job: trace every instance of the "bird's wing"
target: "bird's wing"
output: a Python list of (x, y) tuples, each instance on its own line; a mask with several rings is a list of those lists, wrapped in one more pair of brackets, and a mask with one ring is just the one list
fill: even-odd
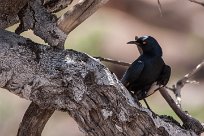
[(168, 83), (171, 73), (171, 67), (167, 65), (164, 65), (164, 66), (160, 75), (157, 81), (158, 86), (159, 85), (163, 85), (164, 86)]
[(122, 78), (121, 81), (122, 82), (124, 86), (128, 87), (130, 84), (138, 79), (144, 67), (144, 62), (136, 60), (137, 61), (134, 61), (125, 73)]

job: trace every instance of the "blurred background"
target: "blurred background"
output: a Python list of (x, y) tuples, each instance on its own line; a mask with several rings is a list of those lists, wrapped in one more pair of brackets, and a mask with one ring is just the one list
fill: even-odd
[[(110, 0), (110, 2), (104, 7), (99, 10), (93, 15), (73, 31), (69, 35), (66, 42), (66, 49), (72, 49), (87, 53), (93, 56), (99, 56), (132, 63), (139, 55), (138, 51), (136, 46), (126, 44), (128, 41), (133, 40), (135, 36), (150, 35), (156, 38), (162, 47), (164, 53), (163, 57), (166, 63), (172, 67), (172, 75), (168, 86), (171, 87), (178, 80), (193, 69), (194, 67), (204, 59), (204, 31), (203, 27), (204, 19), (204, 7), (198, 4), (192, 3), (187, 0), (160, 0), (162, 7), (162, 16), (159, 10), (157, 0)], [(30, 102), (21, 98), (2, 89), (0, 92), (0, 136), (12, 136), (16, 135), (19, 124), (21, 121), (24, 113)], [(182, 103), (183, 109), (187, 110), (191, 115), (199, 120), (199, 121), (204, 122), (204, 68), (202, 68), (194, 78), (201, 83), (199, 85), (187, 84), (182, 90)], [(83, 136), (74, 120), (65, 113), (56, 111), (47, 124), (43, 132), (43, 136)], [(150, 106), (155, 113), (169, 115), (180, 121), (162, 97), (159, 92), (158, 91), (147, 99)], [(108, 63), (104, 63), (109, 69), (117, 75), (119, 79), (120, 79), (127, 67), (125, 67)], [(33, 35), (31, 31), (26, 31), (22, 35), (30, 38), (36, 42), (43, 43), (43, 41), (37, 37)], [(16, 26), (11, 27), (7, 29), (14, 32)], [(57, 15), (59, 16), (63, 13), (59, 13)]]

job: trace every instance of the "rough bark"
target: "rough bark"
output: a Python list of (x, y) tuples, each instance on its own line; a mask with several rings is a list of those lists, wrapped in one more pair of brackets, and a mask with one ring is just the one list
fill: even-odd
[(129, 93), (115, 76), (102, 64), (97, 60), (85, 54), (71, 50), (62, 50), (47, 46), (34, 43), (30, 40), (4, 30), (0, 30), (0, 87), (7, 89), (11, 92), (21, 97), (32, 101), (38, 105), (41, 109), (54, 109), (68, 112), (77, 122), (82, 130), (89, 136), (102, 136), (106, 135), (110, 136), (115, 135), (123, 136), (142, 135), (190, 135), (196, 135), (193, 131), (187, 130), (172, 122), (166, 122), (150, 111), (142, 107), (131, 97)]
[(78, 3), (63, 15), (60, 17), (57, 23), (58, 23), (58, 27), (66, 33), (68, 34), (69, 33), (80, 24), (90, 16), (94, 13), (101, 7), (106, 4), (109, 0), (82, 0)]
[[(30, 0), (0, 0), (0, 28), (6, 28), (15, 24), (19, 22), (18, 13)], [(42, 1), (44, 6), (47, 10), (47, 11), (52, 12), (56, 12), (67, 7), (68, 5), (72, 3), (73, 0), (40, 0)]]
[(25, 114), (24, 115), (23, 119), (21, 123), (18, 131), (17, 136), (41, 136), (41, 134), (47, 122), (54, 112), (54, 110), (46, 109), (42, 109), (36, 104), (32, 102), (28, 108)]
[(0, 28), (5, 28), (10, 26), (18, 22), (18, 18), (17, 14), (20, 10), (27, 2), (29, 0), (6, 0), (8, 1), (4, 0), (0, 0)]
[(18, 15), (20, 20), (20, 24), (18, 28), (16, 29), (16, 33), (19, 34), (23, 32), (29, 30), (27, 29), (32, 29), (35, 35), (39, 36), (40, 37), (47, 43), (51, 46), (57, 47), (62, 49), (64, 48), (64, 44), (67, 37), (67, 35), (61, 30), (57, 27), (57, 20), (56, 16), (48, 12), (47, 11), (40, 0), (31, 0), (19, 11)]

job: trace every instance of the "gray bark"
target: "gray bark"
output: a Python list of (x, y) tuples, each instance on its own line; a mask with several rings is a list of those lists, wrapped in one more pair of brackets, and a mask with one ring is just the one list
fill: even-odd
[(64, 44), (67, 37), (67, 33), (66, 35), (62, 30), (57, 27), (57, 20), (56, 16), (48, 12), (46, 8), (44, 8), (43, 3), (39, 0), (31, 0), (19, 11), (18, 15), (20, 20), (20, 24), (18, 28), (16, 29), (16, 33), (19, 34), (26, 30), (31, 29), (33, 30), (34, 34), (40, 37), (47, 43), (51, 46), (54, 46), (62, 49), (64, 48)]
[(17, 135), (18, 136), (41, 136), (41, 134), (47, 122), (54, 112), (54, 110), (46, 109), (42, 109), (36, 104), (32, 102), (28, 108), (25, 114), (24, 115), (22, 122), (20, 125)]
[[(18, 14), (19, 12), (30, 0), (0, 0), (0, 28), (6, 28), (15, 24), (18, 22), (19, 22)], [(44, 3), (42, 3), (47, 10), (47, 11), (52, 12), (56, 12), (65, 8), (70, 4), (71, 4), (73, 0), (40, 0)]]
[(134, 100), (126, 89), (120, 82), (115, 75), (110, 72), (106, 67), (97, 60), (86, 54), (71, 50), (64, 50), (58, 49), (44, 45), (40, 45), (33, 42), (20, 36), (4, 30), (0, 30), (0, 86), (21, 97), (36, 103), (40, 108), (44, 109), (59, 110), (67, 112), (74, 118), (84, 132), (85, 133), (90, 136), (108, 136), (117, 135), (121, 136), (146, 135), (180, 135), (191, 136), (196, 134), (190, 130), (186, 130), (173, 122), (166, 122), (156, 114), (140, 106), (138, 102)]

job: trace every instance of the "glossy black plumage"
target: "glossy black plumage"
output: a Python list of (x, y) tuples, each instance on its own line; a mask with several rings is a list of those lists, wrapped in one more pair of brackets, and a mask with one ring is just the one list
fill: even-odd
[(153, 37), (149, 36), (143, 36), (139, 38), (135, 37), (135, 41), (131, 41), (127, 43), (130, 44), (136, 44), (138, 47), (140, 53), (141, 53), (139, 57), (132, 63), (123, 76), (124, 77), (120, 80), (128, 90), (134, 94), (137, 98), (139, 100), (143, 99), (152, 94), (156, 90), (150, 91), (150, 89), (154, 83), (155, 83), (160, 86), (164, 86), (167, 84), (170, 77), (171, 69), (168, 65), (165, 64), (162, 58), (162, 50), (160, 46), (156, 40)]

